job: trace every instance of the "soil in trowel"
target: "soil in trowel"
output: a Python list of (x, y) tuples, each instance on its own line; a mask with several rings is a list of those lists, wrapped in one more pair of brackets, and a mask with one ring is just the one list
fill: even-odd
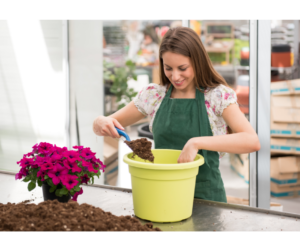
[(101, 209), (85, 203), (79, 205), (78, 203), (71, 200), (67, 203), (61, 203), (56, 200), (52, 201), (48, 200), (37, 205), (35, 204), (27, 204), (23, 202), (18, 204), (12, 203), (4, 204), (0, 203), (0, 231), (160, 231), (160, 228), (153, 228), (153, 223), (147, 223), (143, 226), (138, 219), (130, 216), (116, 216)]
[(152, 142), (147, 140), (146, 138), (142, 138), (140, 139), (129, 141), (125, 141), (126, 144), (132, 149), (133, 153), (133, 157), (136, 155), (141, 158), (145, 160), (150, 160), (148, 161), (152, 162), (154, 161), (154, 157), (151, 151)]

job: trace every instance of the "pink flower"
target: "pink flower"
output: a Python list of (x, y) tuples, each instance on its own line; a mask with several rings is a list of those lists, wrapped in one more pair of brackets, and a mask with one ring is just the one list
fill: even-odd
[(72, 171), (73, 173), (75, 172), (79, 172), (79, 174), (82, 170), (78, 165), (76, 162), (71, 162), (67, 159), (63, 161), (64, 166), (68, 169)]
[(52, 161), (51, 163), (50, 161), (46, 163), (41, 165), (41, 170), (49, 170), (54, 168), (54, 164), (53, 166)]
[(37, 172), (37, 177), (41, 177), (41, 181), (42, 181), (46, 180), (44, 178), (45, 175), (47, 175), (49, 170), (45, 170), (41, 169)]
[(67, 151), (67, 147), (62, 147), (64, 148), (59, 147), (58, 148), (55, 144), (52, 150), (54, 154), (61, 155), (62, 153)]
[(40, 166), (48, 162), (51, 162), (51, 158), (49, 157), (43, 157), (37, 156), (35, 161), (34, 164)]
[(22, 179), (22, 174), (21, 173), (17, 173), (15, 176), (15, 180)]
[(94, 169), (93, 164), (86, 161), (82, 161), (82, 166), (84, 167), (84, 171), (95, 172), (93, 173), (98, 173), (98, 170)]
[(90, 159), (92, 159), (96, 154), (97, 153), (93, 153), (90, 149), (91, 148), (86, 148), (84, 149), (83, 149), (81, 153), (81, 157), (82, 157), (87, 160)]
[(53, 165), (59, 162), (59, 161), (64, 157), (60, 155), (55, 153), (55, 154), (52, 155), (51, 158), (50, 158)]
[(78, 152), (73, 150), (69, 150), (71, 151), (67, 151), (62, 154), (65, 157), (71, 162), (75, 162), (76, 160), (80, 161), (81, 159)]
[(22, 167), (27, 167), (32, 165), (33, 163), (33, 159), (24, 157), (19, 161), (16, 163), (18, 164)]
[(62, 180), (62, 184), (66, 186), (66, 187), (69, 191), (78, 184), (79, 181), (76, 179), (79, 178), (75, 175), (72, 175), (68, 174), (64, 176), (61, 180)]
[(230, 95), (229, 93), (225, 93), (224, 97), (225, 99), (226, 101)]
[(154, 86), (151, 86), (147, 87), (147, 90), (150, 90), (156, 88)]
[(73, 148), (78, 150), (80, 153), (81, 151), (84, 147), (82, 146), (73, 146)]
[(102, 161), (99, 159), (94, 157), (91, 161), (92, 164), (96, 164), (98, 167), (100, 164), (100, 171), (101, 169), (104, 173), (106, 166), (107, 165), (104, 165)]
[(213, 111), (215, 114), (215, 110), (216, 106), (214, 104)]
[(53, 179), (52, 180), (52, 181), (54, 185), (58, 185), (62, 179), (63, 179), (66, 174), (68, 174), (68, 169), (65, 168), (59, 164), (56, 164), (53, 169), (48, 172), (48, 176)]
[(81, 183), (83, 183), (87, 184), (90, 179), (86, 173), (85, 175), (80, 177), (81, 179)]
[(207, 108), (210, 108), (210, 103), (207, 101), (205, 101), (205, 106), (206, 104)]
[(33, 151), (31, 152), (38, 153), (38, 144), (36, 144), (32, 147), (33, 149)]
[(34, 155), (34, 151), (30, 152), (26, 154), (23, 155), (23, 157), (33, 157)]
[(75, 192), (72, 198), (73, 201), (77, 201), (78, 195), (82, 194), (83, 193), (83, 189), (81, 188), (79, 192)]
[(52, 152), (53, 145), (45, 142), (41, 142), (38, 146), (38, 152), (42, 154), (46, 154), (45, 155), (51, 152)]

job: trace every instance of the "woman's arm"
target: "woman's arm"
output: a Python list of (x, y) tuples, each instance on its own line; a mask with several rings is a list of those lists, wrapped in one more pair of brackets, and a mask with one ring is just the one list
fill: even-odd
[(183, 163), (193, 161), (199, 149), (203, 149), (213, 151), (232, 153), (247, 153), (254, 152), (260, 150), (260, 143), (258, 137), (256, 133), (244, 115), (236, 104), (232, 104), (225, 108), (222, 115), (225, 121), (230, 128), (233, 132), (233, 134), (224, 135), (209, 137), (196, 137), (189, 140), (184, 147), (182, 152), (178, 160), (179, 163)]
[(100, 116), (95, 119), (93, 123), (93, 130), (96, 135), (101, 136), (110, 136), (115, 138), (119, 138), (120, 137), (115, 128), (115, 126), (122, 130), (127, 126), (132, 124), (140, 120), (145, 117), (136, 107), (133, 102), (132, 100), (130, 103), (118, 111), (111, 115), (107, 117), (103, 116)]
[(131, 125), (145, 117), (137, 108), (134, 103), (134, 101), (131, 101), (130, 103), (118, 111), (108, 117), (110, 117), (115, 119), (124, 127)]

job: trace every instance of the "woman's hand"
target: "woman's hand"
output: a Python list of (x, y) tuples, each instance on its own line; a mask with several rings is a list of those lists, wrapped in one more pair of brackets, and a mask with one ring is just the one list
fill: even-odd
[(189, 140), (188, 141), (185, 145), (179, 157), (177, 162), (180, 163), (185, 163), (194, 161), (195, 158), (197, 154), (199, 149), (197, 148), (197, 144), (195, 139), (193, 138)]
[(100, 116), (94, 120), (93, 126), (93, 130), (96, 135), (101, 136), (109, 136), (115, 138), (120, 138), (120, 136), (115, 128), (116, 127), (122, 130), (124, 130), (124, 129), (120, 123), (114, 118), (110, 117)]

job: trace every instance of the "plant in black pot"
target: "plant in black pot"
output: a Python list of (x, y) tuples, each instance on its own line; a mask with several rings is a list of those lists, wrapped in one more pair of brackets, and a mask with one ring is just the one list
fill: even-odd
[(36, 186), (37, 183), (43, 190), (44, 201), (56, 199), (61, 202), (66, 202), (70, 199), (77, 201), (77, 196), (83, 193), (82, 184), (94, 183), (94, 176), (100, 177), (101, 173), (100, 170), (104, 171), (106, 166), (95, 156), (96, 154), (89, 149), (82, 146), (74, 146), (74, 150), (69, 150), (65, 147), (62, 148), (45, 142), (42, 142), (33, 146), (33, 151), (25, 154), (21, 160), (17, 163), (22, 167), (15, 177), (17, 179), (23, 179), (24, 182), (28, 182), (28, 191), (33, 190)]
[(134, 72), (136, 67), (134, 61), (133, 63), (131, 60), (127, 60), (125, 66), (126, 67), (122, 67), (114, 68), (114, 73), (110, 74), (110, 78), (113, 84), (112, 85), (110, 89), (110, 92), (114, 94), (117, 98), (118, 105), (118, 109), (120, 109), (127, 105), (137, 94), (137, 92), (135, 92), (133, 88), (128, 88), (128, 86), (127, 81), (131, 79), (137, 80), (137, 76)]

